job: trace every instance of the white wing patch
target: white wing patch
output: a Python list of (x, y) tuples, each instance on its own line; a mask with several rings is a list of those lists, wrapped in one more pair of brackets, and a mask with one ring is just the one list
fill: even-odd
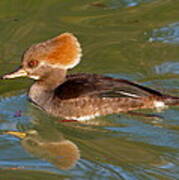
[(131, 97), (138, 98), (139, 96), (135, 94), (130, 93), (123, 91), (117, 91), (124, 95)]

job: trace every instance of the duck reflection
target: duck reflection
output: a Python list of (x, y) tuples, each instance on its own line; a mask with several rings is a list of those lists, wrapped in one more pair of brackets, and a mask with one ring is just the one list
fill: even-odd
[(17, 137), (21, 139), (21, 143), (25, 150), (26, 150), (34, 155), (50, 162), (56, 166), (57, 168), (66, 170), (72, 168), (80, 158), (80, 153), (78, 147), (71, 141), (63, 138), (62, 133), (61, 135), (58, 131), (51, 133), (54, 135), (55, 133), (55, 139), (49, 138), (45, 138), (45, 136), (43, 136), (43, 133), (41, 133), (36, 130), (30, 130), (26, 132), (9, 131), (5, 133), (11, 135), (12, 135)]
[[(97, 167), (101, 167), (107, 172), (111, 166), (118, 168), (122, 167), (130, 171), (130, 168), (141, 167), (146, 166), (156, 168), (171, 163), (165, 160), (165, 154), (172, 152), (172, 149), (164, 145), (167, 142), (172, 142), (172, 137), (166, 135), (166, 129), (160, 128), (158, 132), (155, 131), (157, 127), (149, 124), (147, 120), (142, 115), (140, 120), (137, 115), (136, 119), (123, 116), (119, 117), (117, 116), (101, 117), (97, 119), (82, 123), (78, 122), (64, 122), (60, 119), (49, 116), (32, 106), (28, 112), (29, 117), (33, 117), (29, 125), (27, 123), (17, 124), (18, 131), (9, 131), (5, 133), (7, 134), (15, 136), (21, 139), (21, 143), (24, 149), (35, 156), (50, 162), (60, 169), (67, 170), (73, 168), (80, 158), (81, 159), (78, 165), (78, 167), (73, 169), (73, 172), (81, 170), (80, 169), (97, 173), (100, 171)], [(158, 145), (159, 142), (162, 143), (163, 147)], [(139, 130), (140, 126), (145, 128)], [(163, 136), (168, 137), (163, 140)]]

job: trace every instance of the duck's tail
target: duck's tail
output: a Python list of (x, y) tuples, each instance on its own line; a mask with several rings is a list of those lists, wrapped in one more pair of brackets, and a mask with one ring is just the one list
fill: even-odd
[(179, 97), (171, 96), (169, 95), (165, 95), (163, 99), (164, 103), (169, 106), (179, 106)]

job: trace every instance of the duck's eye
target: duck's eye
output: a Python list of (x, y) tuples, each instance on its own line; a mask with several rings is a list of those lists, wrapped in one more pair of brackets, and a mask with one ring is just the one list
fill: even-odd
[(40, 63), (36, 60), (32, 60), (28, 62), (28, 67), (33, 68), (38, 67), (36, 66)]

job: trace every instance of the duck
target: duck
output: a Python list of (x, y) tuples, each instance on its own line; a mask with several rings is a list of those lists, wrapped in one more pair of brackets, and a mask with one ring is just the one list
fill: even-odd
[(83, 73), (67, 74), (68, 70), (72, 69), (79, 64), (82, 56), (82, 51), (81, 46), (77, 38), (74, 34), (66, 32), (59, 35), (49, 40), (33, 45), (25, 51), (22, 57), (21, 65), (14, 71), (1, 76), (1, 79), (12, 79), (20, 77), (27, 77), (33, 79), (34, 81), (28, 92), (28, 99), (36, 106), (44, 111), (48, 114), (68, 120), (86, 121), (100, 116), (104, 116), (112, 114), (117, 114), (129, 112), (141, 109), (162, 109), (166, 107), (179, 105), (179, 97), (164, 94), (156, 90), (146, 87), (135, 82), (132, 82), (125, 79), (120, 79), (98, 74)]

